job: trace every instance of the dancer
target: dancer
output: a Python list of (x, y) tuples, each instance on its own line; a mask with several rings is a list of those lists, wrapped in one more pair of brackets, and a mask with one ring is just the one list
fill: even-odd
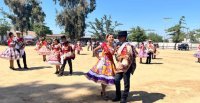
[[(114, 76), (116, 68), (115, 67), (113, 59), (114, 51), (115, 51), (113, 47), (113, 42), (114, 38), (112, 34), (108, 34), (107, 36), (106, 34), (106, 38), (107, 42), (102, 43), (102, 44), (94, 49), (94, 53), (96, 53), (96, 57), (99, 59), (96, 65), (91, 69), (89, 71), (86, 75), (86, 76), (88, 79), (98, 83), (101, 83), (102, 88), (101, 92), (101, 96), (106, 97), (107, 97), (106, 94), (106, 89), (107, 85), (114, 85)], [(100, 58), (97, 52), (100, 48), (101, 49), (103, 50), (102, 55)]]
[(16, 70), (14, 67), (14, 60), (18, 60), (20, 57), (20, 55), (16, 49), (14, 48), (16, 43), (14, 41), (14, 36), (12, 32), (10, 32), (9, 35), (8, 43), (8, 47), (5, 51), (0, 54), (0, 57), (6, 59), (8, 59), (10, 63), (10, 69), (15, 70)]
[(146, 49), (143, 42), (142, 42), (139, 48), (140, 49), (139, 54), (140, 59), (140, 63), (142, 63), (142, 58), (147, 58), (148, 56), (146, 52)]
[(38, 51), (40, 47), (41, 38), (39, 38), (39, 39), (36, 43), (35, 49), (34, 50)]
[(38, 51), (39, 55), (43, 55), (43, 60), (45, 63), (46, 59), (46, 55), (49, 55), (51, 53), (49, 49), (46, 47), (48, 46), (46, 41), (44, 37), (43, 37), (40, 42), (40, 46)]
[(81, 52), (83, 50), (81, 44), (81, 43), (82, 42), (78, 41), (75, 47), (76, 51), (77, 49), (77, 54), (81, 55), (80, 54), (80, 50)]
[[(18, 52), (20, 55), (20, 57), (24, 58), (23, 59), (24, 69), (28, 69), (27, 64), (26, 57), (26, 53), (24, 49), (25, 49), (25, 42), (23, 38), (24, 37), (19, 37), (21, 36), (21, 32), (20, 31), (16, 31), (17, 36), (16, 39), (16, 43), (15, 47)], [(21, 69), (22, 69), (20, 63), (20, 59), (18, 59), (17, 62), (18, 68)]]
[(56, 70), (55, 74), (58, 74), (60, 70), (61, 60), (60, 56), (61, 50), (61, 45), (59, 44), (59, 40), (58, 39), (54, 39), (53, 44), (51, 46), (51, 53), (48, 59), (48, 63), (52, 65), (56, 65)]
[(198, 58), (197, 62), (199, 62), (200, 64), (200, 43), (198, 47), (197, 46), (197, 51), (194, 55), (194, 57)]
[[(89, 51), (91, 46), (91, 41), (88, 40), (87, 45), (87, 51)], [(91, 49), (92, 49), (92, 48), (91, 47)]]
[(158, 44), (154, 44), (153, 52), (153, 56), (152, 59), (156, 59), (156, 55), (158, 55), (159, 51), (157, 50), (158, 46)]
[[(132, 47), (131, 43), (126, 42), (127, 35), (127, 31), (121, 31), (119, 32), (118, 33), (118, 38), (121, 43), (119, 43), (120, 46), (120, 44), (122, 45), (118, 48), (116, 57), (117, 61), (116, 66), (115, 85), (116, 89), (116, 96), (113, 100), (113, 102), (122, 101), (119, 103), (126, 103), (127, 98), (129, 93), (130, 85), (130, 74), (133, 73), (136, 67), (135, 57), (136, 57), (137, 52), (133, 46)], [(123, 77), (124, 81), (124, 91), (122, 97), (121, 99), (121, 86), (120, 82)]]
[(150, 64), (151, 63), (151, 59), (153, 54), (154, 47), (152, 43), (152, 40), (149, 40), (146, 48), (147, 48), (147, 52), (148, 56), (146, 60), (146, 64)]
[(69, 67), (70, 71), (69, 75), (72, 75), (73, 71), (72, 66), (72, 59), (75, 59), (75, 54), (74, 50), (70, 45), (68, 41), (67, 41), (65, 36), (63, 36), (61, 37), (62, 43), (62, 48), (61, 63), (62, 65), (60, 70), (58, 76), (63, 76), (66, 63), (68, 62)]

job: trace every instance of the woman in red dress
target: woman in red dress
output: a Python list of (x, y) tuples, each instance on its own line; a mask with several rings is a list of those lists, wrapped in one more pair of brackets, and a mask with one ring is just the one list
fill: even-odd
[(40, 46), (38, 51), (39, 55), (43, 55), (43, 61), (46, 61), (46, 55), (48, 55), (52, 52), (46, 47), (48, 46), (46, 41), (44, 37), (40, 42)]
[(14, 47), (15, 47), (16, 43), (14, 40), (14, 36), (12, 32), (10, 32), (9, 35), (8, 43), (8, 47), (5, 51), (0, 54), (0, 57), (6, 59), (10, 60), (10, 69), (11, 69), (15, 70), (14, 65), (14, 60), (18, 60), (20, 57), (20, 55)]
[(78, 41), (75, 47), (76, 51), (77, 49), (77, 54), (80, 54), (80, 51), (83, 50), (81, 45), (80, 41)]
[(48, 59), (48, 63), (52, 65), (56, 65), (56, 70), (55, 74), (58, 74), (60, 69), (61, 61), (60, 55), (61, 53), (61, 44), (60, 44), (58, 39), (55, 39), (53, 42), (52, 46), (51, 44), (51, 53)]

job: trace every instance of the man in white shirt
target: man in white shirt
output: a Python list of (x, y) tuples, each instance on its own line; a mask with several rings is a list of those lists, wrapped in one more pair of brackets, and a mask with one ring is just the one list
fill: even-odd
[[(19, 53), (22, 58), (23, 58), (24, 68), (24, 69), (28, 69), (26, 59), (26, 54), (24, 49), (25, 47), (25, 42), (23, 38), (24, 37), (20, 37), (21, 33), (20, 31), (16, 31), (17, 37), (15, 38), (16, 44), (15, 49), (16, 47), (16, 49)], [(20, 64), (20, 60), (18, 58), (17, 62), (17, 66), (18, 64), (19, 69), (22, 69)]]

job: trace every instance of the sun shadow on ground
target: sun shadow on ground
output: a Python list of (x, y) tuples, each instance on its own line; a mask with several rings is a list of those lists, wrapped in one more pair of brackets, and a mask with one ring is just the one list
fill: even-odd
[[(137, 101), (141, 101), (141, 103), (153, 103), (159, 100), (164, 99), (165, 95), (166, 94), (158, 93), (149, 93), (145, 91), (134, 91), (129, 93), (129, 97), (128, 97), (127, 101), (132, 103), (133, 102)], [(115, 96), (115, 91), (108, 91), (109, 99), (112, 100)]]
[[(73, 75), (80, 76), (87, 74), (83, 72), (73, 72), (72, 76)], [(64, 76), (69, 76), (69, 72), (67, 71), (65, 71), (64, 74)]]
[(149, 63), (152, 64), (164, 64), (162, 63)]
[[(0, 87), (0, 103), (83, 103), (81, 102), (90, 103), (95, 103), (93, 102), (102, 103), (108, 103), (100, 97), (100, 95), (98, 91), (100, 91), (95, 85), (88, 83), (77, 83), (68, 85), (50, 84), (41, 84), (40, 82), (36, 81), (37, 82), (26, 83), (12, 86), (8, 87)], [(77, 92), (77, 90), (82, 90), (80, 89), (85, 89), (90, 92), (88, 94), (79, 92), (79, 94), (75, 95), (73, 96), (75, 97), (70, 97), (71, 93)]]
[[(109, 97), (109, 98), (106, 102), (100, 95), (100, 88), (92, 84), (88, 83), (77, 83), (68, 85), (52, 84), (41, 84), (41, 82), (37, 81), (34, 82), (21, 84), (8, 87), (0, 87), (0, 103), (84, 103), (82, 102), (89, 103), (112, 103), (111, 101), (115, 96), (115, 91), (108, 91), (107, 93)], [(128, 100), (130, 102), (138, 101), (142, 101), (142, 103), (152, 103), (162, 99), (165, 97), (165, 94), (159, 93), (149, 93), (145, 91), (133, 91), (132, 93), (131, 91)], [(78, 92), (76, 91), (80, 91), (79, 94), (75, 95), (74, 97), (70, 97), (71, 93)], [(86, 93), (81, 93), (82, 88), (83, 89), (90, 92)]]
[(48, 68), (52, 68), (52, 66), (40, 66), (38, 67), (29, 67), (29, 69), (22, 69), (24, 68), (20, 69), (15, 70), (17, 71), (25, 71), (36, 70)]
[(164, 59), (162, 58), (154, 58), (160, 60), (160, 59)]
[[(87, 55), (89, 54), (81, 53), (83, 54), (79, 54), (80, 55)], [(77, 54), (77, 55), (78, 55), (78, 54)]]

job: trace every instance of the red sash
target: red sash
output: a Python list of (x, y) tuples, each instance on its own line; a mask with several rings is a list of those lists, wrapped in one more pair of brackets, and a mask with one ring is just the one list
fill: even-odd
[(104, 50), (105, 54), (109, 59), (110, 60), (113, 62), (114, 62), (113, 59), (113, 57), (106, 43), (104, 43), (106, 42), (102, 43), (102, 49)]

